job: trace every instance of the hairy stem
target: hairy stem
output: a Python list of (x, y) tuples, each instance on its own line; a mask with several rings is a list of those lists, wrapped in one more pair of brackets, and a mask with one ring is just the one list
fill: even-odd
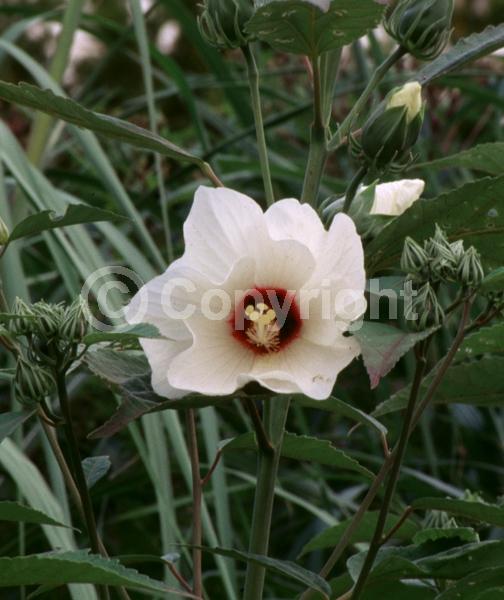
[(189, 408), (186, 412), (186, 420), (189, 452), (192, 472), (193, 521), (192, 539), (193, 551), (193, 591), (196, 596), (202, 597), (203, 588), (202, 581), (202, 520), (201, 516), (202, 494), (202, 485), (200, 471), (200, 464), (196, 424), (195, 411)]
[(246, 61), (251, 95), (252, 106), (254, 117), (259, 157), (267, 204), (271, 206), (275, 201), (271, 177), (262, 113), (259, 80), (259, 74), (254, 56), (250, 45), (246, 45), (242, 49)]
[(400, 440), (394, 457), (394, 461), (375, 531), (368, 553), (352, 595), (352, 600), (358, 600), (361, 596), (374, 563), (378, 551), (384, 542), (383, 533), (391, 502), (394, 495), (409, 437), (421, 418), (426, 409), (430, 404), (438, 388), (452, 363), (454, 358), (464, 339), (472, 302), (471, 298), (464, 303), (463, 312), (457, 334), (453, 341), (449, 351), (443, 360), (421, 402), (416, 407), (416, 401), (423, 376), (425, 359), (421, 355), (417, 360), (417, 369), (404, 421)]
[[(277, 476), (286, 419), (291, 398), (274, 398), (264, 403), (265, 423), (265, 428), (273, 447), (272, 453), (258, 445), (258, 466), (257, 483), (254, 504), (249, 552), (252, 554), (267, 555), (268, 551), (274, 503), (274, 490)], [(265, 568), (259, 565), (248, 562), (243, 600), (262, 600), (265, 580)]]
[(353, 592), (352, 599), (357, 600), (361, 595), (376, 558), (376, 556), (382, 544), (382, 540), (391, 503), (394, 496), (401, 468), (411, 431), (411, 424), (413, 419), (422, 380), (425, 369), (426, 363), (424, 352), (422, 351), (417, 354), (417, 361), (415, 374), (405, 415), (404, 416), (401, 434), (397, 447), (395, 451), (391, 471), (372, 540), (363, 566)]
[(318, 195), (322, 177), (327, 158), (326, 141), (326, 129), (324, 123), (323, 106), (322, 108), (321, 78), (319, 57), (315, 57), (312, 61), (314, 100), (313, 104), (314, 108), (314, 116), (310, 134), (310, 144), (309, 153), (305, 175), (301, 200), (315, 206), (317, 205)]
[(393, 65), (401, 59), (407, 51), (403, 47), (398, 47), (395, 51), (384, 60), (382, 64), (378, 66), (363, 92), (354, 105), (352, 109), (329, 142), (328, 147), (332, 151), (341, 144), (349, 134), (355, 121), (364, 109), (368, 101), (375, 89)]
[[(96, 523), (91, 500), (83, 468), (77, 439), (73, 428), (71, 410), (66, 386), (65, 375), (64, 371), (56, 373), (56, 382), (61, 411), (65, 422), (64, 427), (69, 451), (70, 463), (73, 473), (73, 478), (78, 490), (82, 506), (82, 510), (92, 552), (96, 554), (102, 554)], [(109, 596), (108, 589), (106, 586), (98, 589), (106, 600)]]

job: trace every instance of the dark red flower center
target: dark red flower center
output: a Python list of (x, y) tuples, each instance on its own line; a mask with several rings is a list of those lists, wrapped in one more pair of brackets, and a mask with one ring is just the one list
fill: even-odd
[(248, 291), (238, 303), (230, 320), (233, 337), (257, 354), (266, 354), (277, 352), (282, 349), (299, 336), (302, 323), (300, 312), (295, 299), (295, 294), (284, 289), (270, 288), (255, 288)]

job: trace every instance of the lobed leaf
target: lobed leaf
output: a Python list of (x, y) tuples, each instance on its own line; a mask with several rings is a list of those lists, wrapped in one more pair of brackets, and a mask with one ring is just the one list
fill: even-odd
[(247, 31), (268, 43), (277, 51), (306, 55), (313, 58), (325, 52), (341, 48), (362, 36), (379, 24), (385, 8), (372, 0), (331, 0), (327, 13), (313, 3), (303, 0), (273, 0), (260, 6), (246, 26)]

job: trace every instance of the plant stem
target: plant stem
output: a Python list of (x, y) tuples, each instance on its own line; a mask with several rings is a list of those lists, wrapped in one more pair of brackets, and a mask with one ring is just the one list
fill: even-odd
[(348, 214), (349, 210), (354, 199), (360, 184), (364, 179), (368, 171), (368, 166), (361, 166), (354, 176), (348, 187), (346, 192), (344, 205), (343, 209), (343, 213)]
[(200, 465), (198, 445), (195, 412), (192, 408), (186, 411), (186, 420), (188, 440), (188, 444), (192, 473), (193, 520), (192, 542), (193, 548), (193, 592), (197, 597), (202, 597), (203, 588), (202, 583), (202, 522), (201, 515), (202, 493), (202, 485), (200, 471)]
[[(273, 447), (273, 452), (266, 452), (262, 447), (258, 445), (258, 465), (257, 484), (254, 503), (251, 536), (249, 546), (249, 553), (267, 556), (268, 552), (274, 501), (274, 491), (276, 480), (290, 398), (275, 398), (264, 402), (265, 428)], [(259, 565), (248, 562), (243, 600), (262, 600), (265, 580), (265, 568)]]
[(65, 421), (64, 427), (69, 451), (70, 463), (73, 473), (73, 478), (77, 487), (81, 501), (87, 530), (92, 551), (96, 554), (101, 554), (100, 544), (93, 510), (91, 500), (84, 473), (77, 440), (72, 423), (72, 417), (65, 379), (65, 374), (60, 372), (56, 377), (57, 390), (62, 414)]
[[(85, 515), (80, 494), (59, 443), (53, 427), (48, 424), (46, 416), (40, 405), (38, 411), (39, 419), (49, 444), (61, 471), (71, 497), (83, 521), (85, 521)], [(119, 596), (122, 600), (131, 600), (125, 588), (119, 586), (116, 588)], [(105, 557), (108, 557), (108, 553), (100, 537), (98, 535), (98, 542), (100, 550), (100, 554)]]
[(406, 50), (399, 46), (396, 50), (385, 59), (382, 64), (378, 66), (362, 94), (354, 105), (352, 109), (329, 142), (328, 146), (329, 150), (333, 150), (341, 144), (350, 132), (355, 121), (364, 108), (367, 102), (378, 85), (393, 65), (404, 56)]
[(317, 205), (318, 195), (321, 181), (327, 158), (326, 139), (326, 130), (324, 122), (321, 87), (321, 78), (319, 58), (315, 57), (312, 61), (314, 98), (314, 117), (310, 134), (310, 147), (301, 200), (315, 206)]
[(378, 551), (382, 544), (382, 540), (390, 507), (396, 488), (402, 464), (411, 432), (411, 424), (413, 419), (422, 380), (426, 365), (423, 342), (420, 346), (422, 348), (417, 355), (416, 370), (405, 415), (403, 419), (403, 424), (400, 438), (395, 452), (391, 471), (372, 540), (363, 566), (353, 592), (352, 596), (352, 600), (357, 600), (361, 595), (374, 563)]
[(246, 45), (242, 49), (246, 61), (251, 95), (252, 106), (254, 117), (258, 150), (260, 163), (267, 204), (270, 206), (275, 202), (268, 156), (262, 113), (259, 82), (259, 74), (253, 52), (250, 45)]
[(365, 561), (352, 595), (352, 600), (357, 600), (361, 596), (377, 555), (379, 548), (384, 544), (383, 534), (391, 502), (394, 495), (402, 463), (409, 438), (424, 412), (429, 405), (452, 362), (465, 336), (466, 325), (469, 318), (472, 299), (465, 301), (462, 316), (457, 334), (452, 343), (450, 349), (436, 373), (424, 397), (417, 407), (416, 403), (425, 367), (425, 358), (424, 353), (417, 358), (417, 368), (404, 421), (400, 440), (394, 457), (394, 461), (383, 501), (374, 535)]

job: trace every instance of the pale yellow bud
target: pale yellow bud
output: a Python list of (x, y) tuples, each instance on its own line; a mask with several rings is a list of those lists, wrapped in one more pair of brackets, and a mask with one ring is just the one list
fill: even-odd
[(414, 81), (406, 84), (391, 95), (387, 104), (387, 108), (406, 107), (407, 109), (407, 122), (410, 123), (422, 112), (422, 87), (418, 82)]

